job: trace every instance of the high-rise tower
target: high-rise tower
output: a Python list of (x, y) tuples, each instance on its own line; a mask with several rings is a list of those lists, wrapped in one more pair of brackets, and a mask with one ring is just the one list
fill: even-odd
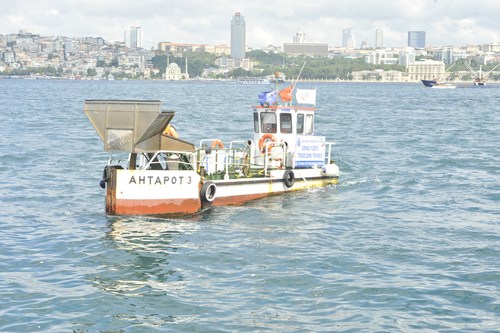
[(383, 30), (381, 29), (376, 29), (375, 35), (375, 47), (376, 49), (380, 49), (383, 48)]
[(141, 28), (132, 26), (130, 28), (125, 31), (125, 43), (127, 47), (132, 48), (142, 48), (142, 43)]
[(246, 38), (246, 29), (244, 17), (238, 12), (236, 12), (233, 17), (231, 21), (231, 57), (235, 60), (240, 60), (245, 58)]
[(355, 40), (354, 35), (351, 28), (347, 28), (342, 30), (342, 47), (354, 49), (355, 47)]
[(408, 46), (418, 49), (422, 49), (425, 48), (426, 39), (426, 35), (425, 31), (408, 31)]

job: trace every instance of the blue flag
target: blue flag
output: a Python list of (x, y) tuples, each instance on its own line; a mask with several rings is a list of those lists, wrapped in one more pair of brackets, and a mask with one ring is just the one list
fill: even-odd
[(263, 105), (264, 107), (264, 103), (268, 103), (266, 104), (271, 105), (275, 104), (277, 96), (276, 91), (274, 90), (271, 91), (263, 92), (259, 94), (258, 95), (259, 101), (262, 107)]

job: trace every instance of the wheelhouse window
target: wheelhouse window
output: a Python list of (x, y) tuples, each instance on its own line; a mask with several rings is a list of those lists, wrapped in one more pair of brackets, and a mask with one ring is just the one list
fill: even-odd
[(304, 114), (300, 113), (298, 114), (297, 115), (297, 122), (296, 133), (299, 134), (303, 134), (304, 130)]
[(307, 114), (305, 118), (305, 134), (313, 134), (314, 123), (313, 122), (313, 115), (311, 114)]
[(254, 112), (254, 116), (253, 114), (254, 120), (254, 132), (257, 133), (259, 132), (259, 119), (258, 112)]
[(263, 112), (260, 114), (261, 120), (261, 132), (264, 133), (276, 133), (277, 131), (277, 120), (276, 113), (274, 112)]
[(281, 113), (280, 116), (280, 129), (281, 133), (292, 133), (292, 117), (291, 113)]

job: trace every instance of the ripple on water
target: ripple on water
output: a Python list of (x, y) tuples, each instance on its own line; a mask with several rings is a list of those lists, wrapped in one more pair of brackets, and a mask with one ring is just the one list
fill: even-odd
[(34, 80), (0, 80), (2, 92), (0, 107), (0, 179), (2, 208), (0, 215), (0, 332), (108, 332), (305, 331), (318, 332), (397, 331), (497, 331), (499, 315), (499, 214), (497, 134), (500, 129), (498, 98), (499, 89), (456, 89), (445, 93), (410, 84), (343, 84), (303, 83), (305, 88), (318, 88), (319, 107), (315, 121), (317, 133), (326, 134), (328, 142), (334, 141), (333, 156), (342, 169), (338, 185), (258, 200), (238, 207), (216, 207), (186, 219), (163, 219), (147, 217), (107, 217), (104, 213), (104, 192), (98, 185), (107, 156), (82, 111), (84, 98), (138, 98), (163, 99), (166, 108), (177, 111), (174, 121), (183, 139), (199, 143), (200, 128), (192, 124), (203, 124), (203, 137), (220, 137), (225, 142), (252, 131), (250, 107), (263, 87), (223, 83), (167, 82), (77, 82)]

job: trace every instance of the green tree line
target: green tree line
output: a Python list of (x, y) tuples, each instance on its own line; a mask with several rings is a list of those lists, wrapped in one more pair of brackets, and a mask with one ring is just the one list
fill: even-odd
[[(277, 72), (283, 72), (289, 80), (297, 77), (304, 62), (308, 61), (301, 75), (301, 79), (328, 80), (348, 80), (352, 78), (352, 72), (357, 71), (382, 69), (386, 71), (395, 70), (404, 72), (407, 68), (397, 65), (375, 65), (365, 63), (364, 58), (325, 57), (291, 56), (258, 50), (247, 52), (246, 56), (254, 63), (254, 67), (251, 71), (240, 68), (212, 76), (216, 78), (261, 77), (271, 75)], [(188, 60), (188, 72), (190, 77), (200, 77), (205, 69), (216, 67), (215, 62), (220, 56), (204, 52), (187, 52), (180, 56), (167, 55), (166, 52), (158, 51), (151, 60), (152, 65), (159, 72), (151, 78), (162, 78), (168, 62), (174, 62), (181, 67), (183, 72)], [(7, 75), (44, 75), (59, 76), (63, 74), (63, 68), (47, 67), (41, 67), (9, 70), (0, 74)], [(469, 71), (464, 62), (468, 62), (477, 72), (481, 64), (480, 58), (472, 58), (468, 59), (459, 59), (449, 71), (452, 78), (460, 76), (458, 72)], [(106, 68), (119, 67), (118, 59), (114, 58), (110, 61), (98, 60), (96, 66)], [(113, 73), (117, 79), (124, 77), (136, 78), (118, 71)], [(483, 74), (492, 69), (496, 64), (482, 65)], [(500, 80), (500, 74), (491, 73), (488, 77), (493, 80)], [(96, 71), (91, 69), (85, 73), (89, 76), (96, 76)], [(470, 72), (470, 79), (475, 75)], [(105, 73), (110, 74), (108, 69)], [(464, 80), (466, 76), (461, 75)]]
[[(217, 75), (217, 78), (258, 77), (271, 75), (277, 72), (281, 72), (285, 74), (287, 78), (292, 78), (297, 77), (304, 62), (307, 61), (307, 65), (304, 68), (300, 78), (307, 79), (331, 80), (340, 79), (349, 79), (353, 71), (370, 70), (380, 69), (405, 71), (405, 67), (396, 65), (373, 65), (364, 63), (364, 58), (350, 59), (342, 57), (334, 57), (332, 58), (320, 57), (297, 56), (293, 57), (282, 54), (270, 53), (259, 50), (247, 52), (246, 56), (252, 60), (255, 64), (253, 70), (247, 70), (240, 68), (234, 69), (226, 73)], [(183, 57), (169, 56), (168, 61), (174, 62), (184, 70), (186, 59), (188, 60), (188, 72), (191, 77), (200, 76), (206, 68), (214, 67), (215, 62), (218, 56), (209, 53), (193, 52), (186, 52)], [(159, 53), (152, 60), (153, 66), (161, 71), (159, 76), (163, 74), (167, 65), (167, 56), (165, 53)]]

